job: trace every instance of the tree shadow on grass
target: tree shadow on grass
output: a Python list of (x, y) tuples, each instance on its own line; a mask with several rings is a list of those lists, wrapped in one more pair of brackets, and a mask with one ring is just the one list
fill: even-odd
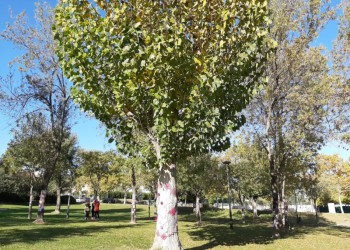
[[(213, 248), (219, 246), (242, 246), (250, 244), (261, 244), (265, 245), (273, 243), (274, 239), (271, 237), (273, 232), (271, 224), (271, 220), (270, 216), (266, 215), (257, 219), (247, 218), (245, 224), (238, 220), (234, 220), (234, 230), (229, 229), (228, 219), (222, 218), (216, 218), (212, 219), (208, 218), (204, 221), (204, 225), (199, 227), (189, 226), (186, 230), (187, 232), (194, 241), (208, 241), (204, 244), (190, 249), (192, 250), (207, 249)], [(293, 230), (281, 229), (281, 238), (301, 238), (307, 234), (322, 233), (331, 234), (338, 237), (346, 238), (350, 238), (350, 228), (336, 226), (336, 224), (324, 218), (320, 218), (317, 225), (314, 215), (303, 215), (303, 220), (301, 224), (292, 223), (297, 219), (291, 215), (289, 219), (292, 229)]]
[(233, 229), (231, 230), (228, 223), (221, 225), (215, 225), (211, 224), (203, 226), (194, 231), (189, 231), (188, 233), (194, 241), (202, 241), (204, 240), (209, 242), (204, 245), (192, 248), (190, 249), (209, 249), (218, 246), (235, 246), (240, 245), (240, 246), (253, 243), (256, 244), (266, 244), (272, 241), (271, 237), (272, 233), (272, 230), (267, 230), (266, 225), (239, 225), (235, 224)]

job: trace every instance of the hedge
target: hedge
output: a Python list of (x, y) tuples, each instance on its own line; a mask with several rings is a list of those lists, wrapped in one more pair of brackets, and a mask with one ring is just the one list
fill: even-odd
[[(28, 203), (29, 201), (29, 195), (27, 194), (21, 194), (5, 192), (1, 192), (0, 195), (0, 202), (11, 203)], [(55, 195), (48, 194), (46, 197), (45, 202), (49, 204), (56, 204), (56, 202), (57, 196)], [(68, 195), (65, 195), (61, 196), (61, 204), (67, 204), (68, 200)], [(76, 200), (72, 195), (71, 197), (70, 204), (76, 204)], [(37, 201), (39, 198), (39, 196), (34, 196), (34, 201)]]

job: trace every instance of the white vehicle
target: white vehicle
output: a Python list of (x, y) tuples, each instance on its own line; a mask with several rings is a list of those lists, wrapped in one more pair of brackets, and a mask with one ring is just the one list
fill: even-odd
[(82, 198), (77, 198), (76, 201), (77, 203), (81, 203), (90, 202), (90, 198), (88, 197), (80, 197)]

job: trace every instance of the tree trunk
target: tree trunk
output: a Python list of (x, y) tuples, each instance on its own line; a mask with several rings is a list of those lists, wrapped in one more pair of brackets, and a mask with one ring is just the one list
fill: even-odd
[(151, 203), (150, 205), (151, 200), (151, 196), (150, 198), (151, 194), (151, 192), (148, 197), (148, 210), (149, 220), (151, 219), (150, 212)]
[(245, 224), (245, 209), (243, 205), (241, 208), (241, 215), (242, 223)]
[(295, 193), (295, 207), (296, 215), (297, 223), (299, 223), (298, 209), (298, 205), (297, 202), (298, 204), (297, 197), (297, 193)]
[(97, 201), (101, 200), (99, 198), (99, 191), (100, 190), (96, 189), (94, 191), (94, 200), (99, 200)]
[(30, 188), (29, 203), (28, 218), (30, 221), (32, 218), (32, 209), (33, 193), (33, 185), (31, 184)]
[(69, 219), (69, 215), (70, 205), (70, 199), (72, 192), (72, 190), (70, 190), (68, 198), (67, 206), (67, 210), (66, 219)]
[(273, 173), (270, 172), (271, 180), (272, 195), (273, 201), (272, 205), (273, 215), (273, 236), (274, 238), (278, 238), (280, 237), (279, 228), (279, 219), (278, 196), (277, 180), (277, 176)]
[(201, 225), (201, 218), (200, 203), (200, 199), (199, 195), (196, 195), (196, 205), (195, 214), (196, 212), (197, 223), (195, 224), (200, 225)]
[(341, 193), (339, 193), (339, 196), (338, 196), (340, 208), (342, 214), (344, 214), (343, 207), (341, 199)]
[(132, 187), (132, 196), (131, 213), (131, 223), (136, 223), (136, 185), (135, 170), (133, 165), (132, 167), (131, 181)]
[(187, 192), (185, 195), (185, 207), (187, 207)]
[(60, 186), (59, 186), (56, 191), (57, 196), (56, 203), (55, 213), (60, 214), (61, 202), (61, 190), (62, 190)]
[(240, 193), (241, 192), (238, 192), (238, 196), (240, 201), (241, 207), (241, 219), (243, 224), (245, 224), (245, 214), (244, 201)]
[(218, 195), (216, 195), (216, 207), (217, 209), (219, 205), (218, 202)]
[(258, 217), (257, 208), (257, 202), (258, 196), (253, 196), (251, 200), (252, 201), (253, 217), (253, 218), (257, 218)]
[(124, 194), (124, 200), (123, 204), (126, 204), (127, 196), (127, 191), (125, 189)]
[(224, 208), (223, 205), (223, 197), (221, 197), (221, 208), (223, 209)]
[(45, 201), (47, 191), (45, 190), (41, 190), (40, 198), (39, 201), (37, 217), (35, 221), (33, 223), (39, 224), (43, 224), (44, 222), (44, 217)]
[(158, 179), (157, 192), (157, 212), (158, 216), (154, 241), (151, 249), (165, 249), (174, 250), (183, 249), (180, 242), (178, 235), (177, 214), (177, 202), (176, 179), (176, 167), (174, 163), (170, 165), (165, 165), (161, 166), (161, 167)]
[(157, 200), (157, 195), (155, 192), (154, 199), (154, 217), (157, 218), (157, 202), (158, 198)]
[(288, 207), (287, 203), (285, 199), (285, 176), (283, 176), (282, 186), (281, 193), (281, 198), (282, 218), (282, 226), (285, 227), (288, 225)]
[(316, 224), (318, 224), (318, 212), (317, 201), (317, 197), (314, 201), (315, 207), (315, 212), (316, 220)]

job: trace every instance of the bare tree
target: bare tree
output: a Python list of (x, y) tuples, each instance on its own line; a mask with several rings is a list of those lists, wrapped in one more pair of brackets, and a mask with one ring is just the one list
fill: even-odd
[(4, 100), (4, 108), (18, 121), (31, 114), (39, 114), (46, 117), (46, 126), (49, 130), (49, 136), (45, 142), (54, 150), (54, 154), (48, 157), (46, 166), (41, 169), (43, 179), (40, 196), (37, 219), (34, 221), (39, 224), (44, 222), (44, 213), (45, 199), (48, 185), (55, 171), (61, 154), (63, 142), (70, 130), (68, 120), (71, 114), (72, 104), (66, 81), (59, 65), (55, 52), (53, 35), (51, 28), (54, 23), (54, 16), (51, 8), (47, 3), (42, 4), (36, 3), (35, 20), (35, 25), (30, 25), (27, 16), (25, 12), (20, 13), (15, 19), (12, 25), (7, 24), (7, 29), (1, 33), (2, 38), (12, 43), (18, 49), (24, 52), (22, 55), (17, 57), (9, 63), (10, 73), (7, 77), (1, 79), (3, 87), (1, 93)]

